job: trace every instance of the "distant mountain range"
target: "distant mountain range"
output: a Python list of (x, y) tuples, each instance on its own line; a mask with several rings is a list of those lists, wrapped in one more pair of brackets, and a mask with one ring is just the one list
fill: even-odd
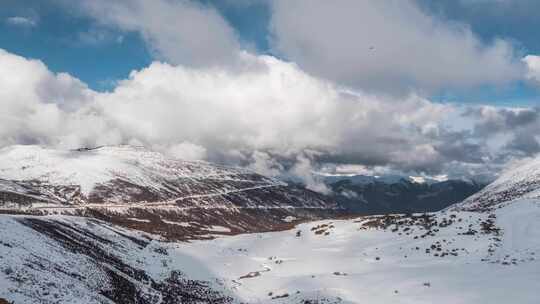
[(359, 175), (351, 176), (325, 176), (321, 178), (332, 191), (331, 195), (340, 205), (345, 207), (353, 213), (368, 214), (406, 213), (417, 212), (432, 212), (441, 210), (468, 197), (481, 190), (485, 185), (473, 181), (455, 180), (438, 181), (431, 179), (421, 179), (395, 175), (383, 176), (379, 177)]

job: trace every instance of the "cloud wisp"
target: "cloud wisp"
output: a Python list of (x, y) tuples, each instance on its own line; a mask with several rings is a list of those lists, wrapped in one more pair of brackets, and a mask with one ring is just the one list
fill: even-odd
[(34, 19), (28, 17), (18, 16), (11, 16), (13, 17), (9, 17), (5, 20), (7, 24), (14, 25), (12, 26), (29, 27), (33, 27), (37, 26), (37, 21)]

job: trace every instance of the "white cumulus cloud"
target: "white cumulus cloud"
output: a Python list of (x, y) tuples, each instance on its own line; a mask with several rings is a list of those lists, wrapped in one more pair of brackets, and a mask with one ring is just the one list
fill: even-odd
[[(399, 102), (359, 92), (344, 91), (329, 82), (312, 77), (294, 65), (269, 56), (257, 56), (243, 53), (241, 68), (232, 69), (221, 67), (195, 68), (155, 62), (143, 70), (131, 72), (130, 78), (120, 81), (113, 92), (99, 93), (91, 90), (78, 80), (66, 74), (54, 74), (40, 61), (30, 60), (2, 51), (0, 55), (0, 102), (3, 109), (0, 124), (0, 145), (36, 143), (71, 148), (109, 144), (141, 144), (163, 150), (186, 159), (204, 159), (232, 164), (249, 165), (266, 172), (288, 170), (301, 160), (303, 165), (325, 161), (379, 164), (413, 167), (438, 161), (432, 138), (427, 137), (421, 126), (438, 124), (451, 107), (433, 103), (413, 95)], [(405, 158), (412, 152), (422, 161), (417, 163)]]
[(512, 46), (504, 40), (498, 40), (488, 44), (483, 43), (466, 25), (448, 22), (426, 14), (413, 1), (405, 0), (374, 1), (362, 0), (317, 1), (303, 0), (295, 1), (278, 0), (272, 1), (273, 13), (271, 19), (274, 49), (285, 57), (297, 63), (305, 70), (316, 75), (344, 84), (365, 89), (389, 92), (403, 92), (419, 90), (434, 90), (442, 88), (469, 88), (486, 84), (502, 84), (521, 78), (523, 74), (523, 67), (519, 59), (514, 54)]

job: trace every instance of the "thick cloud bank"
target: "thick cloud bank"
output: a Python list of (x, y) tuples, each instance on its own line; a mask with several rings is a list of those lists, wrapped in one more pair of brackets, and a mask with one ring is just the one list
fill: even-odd
[[(350, 91), (306, 74), (295, 65), (269, 56), (257, 56), (242, 52), (238, 57), (241, 64), (233, 68), (176, 66), (157, 62), (142, 70), (132, 72), (129, 78), (120, 82), (114, 91), (106, 93), (94, 92), (78, 80), (66, 74), (52, 74), (43, 63), (0, 51), (0, 146), (15, 144), (38, 144), (69, 148), (115, 144), (141, 144), (187, 159), (200, 159), (245, 166), (269, 175), (289, 174), (303, 179), (315, 189), (325, 191), (311, 177), (311, 171), (338, 165), (357, 164), (369, 167), (383, 167), (395, 170), (462, 176), (489, 174), (510, 157), (526, 156), (538, 150), (536, 138), (526, 136), (527, 132), (538, 132), (540, 124), (536, 109), (515, 110), (485, 107), (467, 108), (433, 103), (414, 95), (398, 100), (393, 98)], [(469, 128), (453, 128), (456, 123)]]
[(444, 21), (428, 15), (418, 7), (414, 1), (404, 0), (377, 1), (359, 0), (319, 1), (302, 0), (296, 1), (279, 0), (271, 2), (273, 6), (272, 22), (273, 44), (276, 50), (287, 58), (297, 63), (307, 72), (348, 85), (372, 90), (402, 92), (414, 89), (431, 90), (442, 88), (466, 88), (487, 84), (502, 84), (520, 78), (523, 73), (523, 67), (519, 59), (514, 54), (512, 46), (504, 40), (495, 41), (487, 45), (480, 41), (466, 25)]
[(375, 96), (341, 90), (330, 83), (309, 76), (295, 66), (272, 57), (243, 54), (243, 68), (232, 70), (217, 68), (195, 69), (158, 63), (131, 75), (130, 79), (121, 82), (114, 92), (100, 95), (96, 103), (122, 133), (146, 144), (167, 145), (172, 142), (187, 142), (204, 147), (209, 159), (230, 162), (249, 162), (254, 151), (263, 152), (276, 157), (294, 159), (302, 153), (314, 159), (325, 159), (338, 162), (362, 162), (372, 164), (392, 163), (413, 168), (438, 162), (438, 154), (431, 142), (445, 111), (452, 111), (448, 106), (433, 104), (424, 99), (412, 96), (398, 103)]

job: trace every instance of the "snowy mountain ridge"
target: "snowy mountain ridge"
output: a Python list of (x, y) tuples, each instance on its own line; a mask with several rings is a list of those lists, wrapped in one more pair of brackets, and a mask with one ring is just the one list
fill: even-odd
[(529, 199), (536, 200), (540, 199), (540, 156), (516, 166), (510, 168), (501, 173), (500, 177), (480, 191), (460, 203), (448, 208), (455, 210), (467, 210), (478, 211), (485, 210), (487, 211), (502, 207), (506, 204), (515, 200), (525, 200)]
[[(96, 185), (117, 178), (146, 187), (160, 189), (164, 187), (162, 181), (184, 178), (202, 178), (213, 177), (223, 179), (231, 178), (240, 174), (248, 174), (249, 171), (238, 168), (230, 168), (213, 165), (200, 161), (194, 162), (182, 161), (142, 147), (132, 146), (106, 146), (90, 149), (66, 150), (58, 150), (45, 148), (38, 146), (19, 146), (6, 147), (0, 150), (0, 175), (3, 179), (16, 180), (33, 180), (58, 185), (79, 185), (83, 194), (88, 195)], [(265, 178), (266, 183), (279, 185), (277, 181)]]
[[(221, 166), (203, 162), (182, 161), (141, 147), (115, 146), (64, 151), (34, 146), (14, 146), (0, 150), (0, 212), (31, 214), (35, 215), (62, 214), (94, 217), (127, 227), (140, 229), (172, 238), (198, 237), (208, 233), (207, 227), (218, 226), (228, 228), (221, 231), (240, 232), (274, 230), (293, 225), (292, 221), (283, 221), (288, 217), (301, 221), (307, 219), (320, 219), (340, 212), (337, 204), (320, 194), (265, 177), (244, 169)], [(180, 229), (171, 223), (195, 223)]]
[(412, 183), (430, 185), (452, 180), (456, 180), (468, 183), (475, 183), (476, 181), (467, 178), (455, 179), (450, 179), (445, 175), (431, 176), (396, 174), (373, 175), (359, 174), (335, 174), (320, 172), (314, 172), (313, 174), (315, 179), (320, 179), (326, 183), (330, 184), (342, 181), (349, 181), (353, 184), (362, 185), (377, 183), (390, 184), (394, 184), (403, 182), (408, 183)]

